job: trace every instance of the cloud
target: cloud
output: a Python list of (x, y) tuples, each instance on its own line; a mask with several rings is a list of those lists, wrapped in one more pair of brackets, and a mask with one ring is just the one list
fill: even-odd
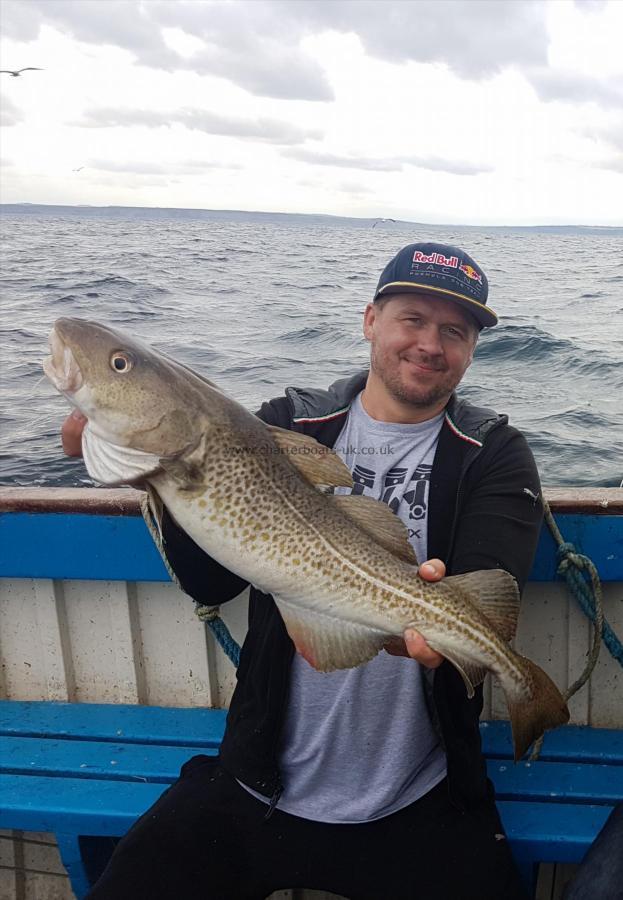
[(127, 161), (91, 159), (85, 163), (84, 168), (100, 171), (144, 175), (163, 175), (170, 176), (176, 174), (200, 174), (202, 170), (206, 171), (217, 169), (239, 170), (242, 166), (235, 164), (198, 160), (189, 160), (178, 163), (156, 163), (140, 161)]
[[(40, 27), (46, 24), (83, 42), (118, 47), (132, 53), (139, 64), (168, 71), (190, 70), (226, 78), (255, 94), (271, 97), (310, 100), (331, 100), (333, 94), (325, 74), (316, 61), (298, 47), (304, 32), (297, 21), (296, 8), (268, 2), (246, 2), (226, 3), (207, 0), (149, 0), (94, 0), (78, 3), (73, 0), (6, 0), (3, 12), (5, 34), (16, 40), (32, 40), (37, 37)], [(166, 42), (163, 29), (177, 28), (202, 41), (204, 47), (189, 58), (180, 54)]]
[(557, 71), (550, 69), (541, 68), (528, 71), (525, 74), (541, 99), (548, 101), (564, 101), (574, 103), (592, 102), (602, 106), (623, 107), (623, 81), (619, 79), (603, 80), (569, 71)]
[[(548, 38), (545, 24), (545, 5), (539, 0), (508, 1), (501, 3), (496, 0), (446, 0), (442, 3), (432, 0), (407, 3), (400, 0), (335, 0), (329, 3), (316, 0), (302, 0), (295, 5), (297, 17), (317, 30), (330, 29), (358, 34), (368, 54), (392, 62), (442, 62), (460, 75), (478, 79), (511, 65), (546, 64)], [(282, 9), (288, 4), (274, 3)]]
[(594, 164), (599, 168), (600, 168), (621, 173), (623, 173), (623, 156), (618, 156), (597, 162)]
[[(185, 70), (225, 78), (256, 95), (284, 99), (331, 101), (335, 95), (322, 67), (304, 47), (304, 38), (329, 32), (357, 35), (368, 55), (397, 65), (410, 62), (443, 64), (462, 78), (481, 79), (513, 66), (526, 75), (542, 100), (592, 101), (607, 106), (621, 102), (621, 87), (602, 80), (548, 68), (548, 5), (541, 0), (412, 0), (234, 0), (87, 0), (3, 0), (3, 23), (5, 36), (19, 40), (33, 40), (45, 24), (86, 43), (119, 47), (130, 53), (139, 64), (172, 72)], [(576, 0), (576, 6), (588, 15), (600, 15), (606, 6), (598, 0)], [(198, 49), (181, 53), (170, 36), (172, 31)]]
[(134, 109), (96, 108), (85, 112), (82, 119), (71, 124), (81, 127), (101, 128), (108, 127), (131, 127), (139, 125), (152, 128), (167, 127), (178, 124), (191, 130), (197, 130), (208, 134), (261, 141), (266, 143), (288, 145), (298, 144), (309, 138), (320, 138), (323, 134), (317, 130), (301, 128), (289, 122), (262, 117), (251, 119), (222, 115), (201, 109), (189, 108), (175, 111), (163, 112)]
[(391, 159), (377, 159), (361, 157), (352, 157), (318, 151), (294, 148), (294, 149), (284, 151), (284, 155), (297, 160), (318, 165), (386, 172), (399, 171), (402, 167), (401, 163)]
[(607, 0), (574, 0), (574, 6), (583, 12), (594, 13), (600, 13), (607, 5)]
[(463, 175), (474, 175), (486, 173), (493, 171), (493, 167), (485, 164), (475, 164), (467, 162), (449, 160), (437, 157), (402, 157), (401, 160), (406, 164), (433, 171), (442, 171), (450, 174)]
[(3, 5), (3, 29), (6, 36), (19, 41), (27, 41), (36, 39), (42, 26), (48, 25), (83, 42), (99, 45), (111, 45), (130, 51), (142, 62), (162, 68), (171, 68), (178, 62), (179, 56), (169, 49), (156, 22), (151, 17), (150, 4), (128, 0), (90, 0), (86, 3), (73, 0), (8, 0)]
[(590, 128), (583, 128), (581, 132), (595, 140), (601, 139), (623, 153), (623, 122), (620, 120), (609, 124), (601, 126), (594, 126)]
[(317, 165), (358, 169), (381, 172), (391, 172), (400, 171), (407, 165), (433, 171), (439, 171), (459, 175), (474, 175), (492, 171), (492, 167), (480, 164), (448, 160), (437, 157), (423, 157), (411, 156), (388, 158), (355, 157), (310, 150), (303, 148), (294, 148), (283, 151), (283, 155), (301, 161)]
[(345, 181), (337, 185), (337, 190), (351, 194), (369, 194), (373, 193), (373, 189), (369, 186), (355, 182)]
[(238, 0), (234, 3), (175, 0), (177, 2), (160, 2), (155, 13), (161, 25), (178, 28), (204, 42), (204, 48), (184, 59), (180, 67), (202, 74), (211, 74), (227, 78), (254, 94), (281, 99), (298, 99), (316, 101), (332, 100), (334, 95), (325, 73), (313, 57), (300, 48), (300, 41), (312, 31), (299, 15), (299, 4), (277, 0)]
[(21, 112), (10, 99), (7, 95), (2, 95), (0, 98), (0, 126), (9, 127), (17, 124), (23, 120), (23, 116)]
[[(232, 4), (217, 0), (94, 0), (78, 3), (73, 0), (4, 0), (4, 29), (7, 36), (20, 40), (33, 40), (44, 23), (87, 43), (115, 45), (132, 53), (140, 64), (170, 71), (186, 69), (227, 78), (250, 92), (269, 97), (323, 101), (332, 100), (333, 93), (325, 73), (313, 57), (300, 46), (304, 38), (329, 31), (357, 35), (368, 54), (396, 64), (410, 61), (443, 63), (461, 76), (478, 79), (511, 66), (537, 66), (547, 64), (548, 37), (545, 25), (546, 7), (540, 0), (510, 0), (501, 4), (498, 0), (443, 0), (419, 0), (415, 2), (362, 0), (240, 0)], [(164, 29), (175, 28), (201, 41), (204, 47), (189, 55), (181, 55), (166, 41)]]

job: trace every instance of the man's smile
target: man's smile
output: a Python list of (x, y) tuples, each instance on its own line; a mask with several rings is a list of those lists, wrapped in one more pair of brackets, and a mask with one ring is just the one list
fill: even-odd
[(435, 366), (424, 361), (408, 359), (403, 357), (403, 362), (417, 371), (427, 374), (440, 373), (446, 370), (439, 366)]

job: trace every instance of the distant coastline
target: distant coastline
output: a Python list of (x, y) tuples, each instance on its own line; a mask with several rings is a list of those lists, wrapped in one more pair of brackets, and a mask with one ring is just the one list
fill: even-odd
[(318, 225), (329, 225), (371, 228), (376, 224), (384, 229), (428, 228), (435, 229), (467, 229), (499, 233), (512, 232), (563, 234), (604, 234), (609, 236), (623, 234), (623, 226), (579, 225), (470, 225), (455, 223), (426, 223), (404, 220), (389, 221), (380, 217), (352, 217), (331, 215), (258, 211), (197, 209), (184, 208), (78, 205), (24, 203), (0, 203), (0, 215), (52, 215), (67, 216), (78, 215), (91, 218), (115, 216), (125, 219), (172, 219), (197, 220), (248, 221)]

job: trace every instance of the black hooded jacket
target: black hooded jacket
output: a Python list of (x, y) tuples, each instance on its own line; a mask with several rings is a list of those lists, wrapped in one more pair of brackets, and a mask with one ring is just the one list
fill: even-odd
[[(431, 474), (428, 508), (428, 557), (444, 560), (449, 576), (482, 569), (502, 568), (513, 574), (522, 589), (530, 571), (542, 521), (539, 479), (533, 456), (523, 436), (508, 424), (508, 417), (472, 405), (453, 395), (447, 406)], [(291, 661), (295, 651), (272, 597), (251, 587), (247, 636), (244, 643), (220, 754), (221, 765), (240, 781), (275, 801), (280, 792), (278, 749), (287, 701)], [(430, 714), (446, 752), (450, 797), (461, 807), (475, 805), (489, 795), (478, 725), (483, 702), (481, 686), (470, 701), (459, 673), (447, 660), (435, 670), (425, 670)], [(327, 390), (287, 388), (285, 396), (264, 403), (258, 414), (265, 422), (313, 436), (322, 444), (333, 446), (342, 429), (351, 403), (364, 386), (368, 374), (364, 372), (337, 382)], [(220, 605), (237, 596), (248, 584), (208, 556), (165, 513), (163, 524), (164, 551), (185, 592), (202, 604)]]

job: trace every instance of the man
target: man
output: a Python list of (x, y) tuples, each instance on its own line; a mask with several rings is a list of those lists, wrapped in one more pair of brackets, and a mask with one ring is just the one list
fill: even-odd
[[(126, 835), (90, 896), (94, 898), (262, 898), (279, 888), (305, 887), (331, 891), (356, 900), (394, 898), (433, 900), (509, 900), (523, 896), (495, 807), (480, 748), (478, 719), (482, 706), (482, 688), (470, 701), (459, 673), (414, 632), (362, 667), (327, 674), (316, 672), (296, 653), (272, 598), (251, 588), (249, 624), (219, 759), (196, 756), (183, 767), (180, 779)], [(523, 587), (531, 565), (541, 521), (539, 476), (524, 438), (501, 416), (459, 400), (454, 391), (471, 362), (479, 331), (498, 322), (487, 303), (487, 278), (476, 262), (459, 248), (427, 243), (407, 246), (387, 265), (364, 315), (364, 333), (371, 346), (371, 371), (338, 382), (326, 391), (288, 388), (286, 395), (264, 404), (258, 415), (266, 422), (310, 434), (335, 449), (353, 471), (354, 490), (384, 501), (403, 519), (418, 559), (430, 559), (419, 573), (429, 579), (497, 566), (510, 571)], [(164, 549), (185, 591), (202, 603), (218, 604), (237, 596), (247, 584), (204, 554), (165, 513)], [(81, 422), (71, 418), (65, 428), (66, 448), (73, 453)]]

